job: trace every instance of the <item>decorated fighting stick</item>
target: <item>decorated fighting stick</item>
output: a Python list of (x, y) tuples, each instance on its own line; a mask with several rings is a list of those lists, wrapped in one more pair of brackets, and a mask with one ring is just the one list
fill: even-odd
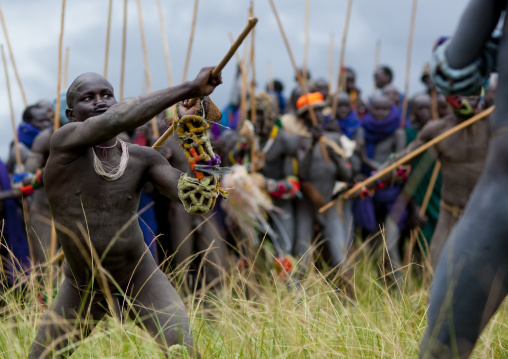
[[(469, 126), (490, 115), (496, 107), (493, 106), (467, 120), (444, 132), (438, 136), (409, 153), (392, 164), (363, 181), (358, 183), (343, 194), (345, 198), (346, 198), (359, 191), (363, 188), (373, 183), (398, 167), (407, 163), (424, 152), (428, 149), (455, 133)], [(335, 199), (319, 209), (319, 213), (323, 213), (334, 205)]]
[[(353, 0), (349, 0), (346, 13), (346, 17), (343, 34), (339, 65), (338, 81), (337, 88), (337, 95), (341, 91), (345, 91), (344, 81), (345, 83), (345, 73), (344, 69), (345, 55), (346, 43), (348, 32), (351, 14)], [(333, 96), (332, 105), (332, 114), (335, 114), (336, 112), (338, 101), (338, 96)]]
[(404, 98), (403, 102), (401, 120), (400, 127), (405, 129), (405, 124), (408, 105), (409, 82), (410, 74), (411, 60), (412, 52), (412, 48), (414, 33), (414, 28), (417, 6), (418, 0), (413, 0), (410, 28), (409, 34), (407, 54), (406, 65), (406, 73), (404, 93)]
[[(307, 96), (308, 92), (302, 76), (297, 66), (295, 61), (287, 38), (273, 1), (274, 0), (269, 0), (272, 9), (280, 30), (282, 36), (291, 62), (301, 88), (303, 96)], [(312, 122), (314, 126), (318, 125), (316, 117), (314, 110), (312, 106), (308, 106), (309, 114)], [(329, 162), (329, 157), (325, 146), (321, 139), (319, 141), (325, 162)]]
[[(237, 39), (233, 44), (225, 56), (218, 65), (214, 68), (212, 72), (211, 77), (215, 77), (219, 75), (222, 70), (229, 61), (249, 33), (255, 26), (258, 20), (257, 18), (250, 18), (247, 25)], [(171, 126), (156, 142), (152, 147), (153, 149), (157, 149), (161, 147), (164, 142), (171, 136), (175, 129), (175, 122), (174, 120)], [(189, 107), (191, 107), (191, 103), (192, 99), (189, 102)], [(197, 100), (195, 98), (194, 104)]]
[(9, 37), (8, 33), (7, 28), (1, 7), (0, 8), (0, 19), (4, 33), (10, 57), (13, 67), (16, 79), (18, 83), (21, 93), (24, 105), (27, 108), (28, 104), (24, 90), (22, 84), (17, 68)]

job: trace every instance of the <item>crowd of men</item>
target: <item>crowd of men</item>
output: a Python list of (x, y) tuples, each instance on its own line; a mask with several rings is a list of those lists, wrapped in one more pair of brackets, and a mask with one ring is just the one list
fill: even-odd
[[(242, 103), (239, 92), (224, 109), (220, 122), (211, 126), (209, 131), (224, 166), (233, 170), (221, 180), (230, 188), (230, 200), (219, 199), (214, 211), (204, 216), (189, 214), (180, 203), (169, 200), (149, 183), (142, 191), (139, 207), (139, 223), (146, 243), (154, 258), (167, 270), (184, 267), (191, 278), (198, 279), (196, 273), (202, 273), (207, 285), (221, 287), (224, 270), (233, 262), (247, 267), (264, 235), (271, 242), (276, 264), (286, 263), (283, 270), (303, 273), (312, 259), (319, 255), (333, 268), (346, 262), (354, 237), (380, 244), (383, 233), (396, 277), (400, 277), (409, 238), (417, 236), (418, 240), (413, 249), (429, 258), (433, 266), (448, 235), (460, 216), (484, 165), (489, 141), (488, 120), (483, 120), (441, 142), (413, 161), (347, 198), (342, 197), (344, 190), (367, 178), (393, 161), (493, 104), (496, 83), (491, 83), (484, 93), (469, 97), (445, 96), (436, 91), (426, 66), (420, 78), (427, 91), (416, 94), (408, 102), (406, 116), (402, 118), (404, 95), (392, 84), (393, 72), (388, 66), (380, 66), (374, 73), (375, 92), (368, 97), (356, 86), (354, 69), (345, 68), (344, 91), (334, 95), (325, 80), (313, 80), (307, 70), (306, 96), (298, 85), (286, 100), (282, 83), (277, 80)], [(54, 110), (48, 101), (41, 101), (24, 109), (22, 122), (18, 127), (18, 149), (12, 144), (7, 163), (0, 163), (1, 194), (0, 215), (4, 219), (2, 257), (8, 280), (14, 284), (13, 271), (42, 265), (55, 255), (59, 246), (52, 236), (50, 207), (43, 187), (41, 173), (49, 156)], [(174, 168), (189, 173), (189, 164), (176, 137), (172, 137), (158, 150)], [(151, 146), (156, 141), (150, 123), (119, 135), (124, 141), (141, 146)], [(173, 117), (173, 109), (167, 109), (158, 116), (159, 130), (164, 132)], [(441, 167), (437, 181), (430, 180), (437, 162)], [(318, 210), (332, 200), (337, 204), (324, 212)], [(102, 160), (107, 162), (109, 147), (103, 147)], [(65, 126), (69, 119), (61, 115), (61, 125)]]

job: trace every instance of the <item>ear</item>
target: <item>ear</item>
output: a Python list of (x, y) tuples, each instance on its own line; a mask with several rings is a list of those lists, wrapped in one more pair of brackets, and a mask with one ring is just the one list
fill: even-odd
[(69, 108), (67, 108), (65, 114), (66, 112), (66, 116), (69, 120), (69, 121), (73, 122), (74, 120), (74, 118), (73, 109)]

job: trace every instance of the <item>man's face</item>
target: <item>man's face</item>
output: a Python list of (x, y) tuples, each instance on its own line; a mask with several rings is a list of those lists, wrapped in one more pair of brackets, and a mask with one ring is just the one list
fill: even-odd
[(73, 103), (69, 105), (67, 115), (72, 122), (81, 122), (91, 117), (97, 116), (102, 114), (108, 110), (113, 105), (117, 102), (114, 96), (113, 89), (110, 83), (101, 76), (92, 74), (83, 77), (82, 81), (73, 89), (74, 95)]
[(356, 89), (355, 82), (355, 75), (350, 71), (346, 71), (346, 91), (349, 92)]
[(379, 97), (373, 100), (371, 107), (371, 113), (374, 118), (379, 121), (383, 121), (384, 120), (389, 116), (391, 109), (391, 104), (388, 98), (384, 96), (383, 97)]
[(316, 92), (320, 92), (323, 96), (324, 99), (328, 99), (327, 98), (329, 94), (329, 87), (327, 82), (325, 81), (316, 81), (315, 86), (315, 90)]
[[(254, 128), (256, 135), (263, 137), (268, 134), (267, 132), (272, 129), (267, 129), (265, 125), (265, 117), (263, 111), (257, 110), (256, 113), (255, 119)], [(251, 120), (251, 113), (250, 110), (247, 114), (247, 119)]]
[(382, 88), (389, 83), (390, 83), (390, 77), (380, 68), (375, 71), (374, 78), (376, 86), (376, 88), (382, 89), (380, 88)]
[(336, 115), (338, 119), (346, 119), (349, 115), (351, 112), (351, 105), (349, 100), (347, 99), (339, 99), (337, 103), (337, 110)]
[(48, 109), (41, 106), (37, 107), (34, 107), (30, 112), (32, 119), (30, 122), (31, 125), (40, 130), (44, 130), (44, 129), (49, 127), (52, 123), (52, 119), (48, 110)]
[(383, 88), (383, 95), (387, 96), (390, 100), (391, 104), (398, 106), (400, 105), (400, 95), (396, 88), (394, 86), (388, 85)]
[[(313, 108), (316, 119), (318, 125), (322, 125), (324, 122), (324, 118), (323, 111), (324, 107), (321, 106), (317, 106)], [(309, 126), (313, 125), (309, 109), (301, 115), (305, 123)]]
[(433, 90), (435, 87), (434, 83), (431, 76), (430, 75), (426, 75), (422, 77), (422, 81), (427, 88), (429, 90)]
[(419, 96), (413, 101), (411, 110), (414, 116), (414, 120), (417, 124), (422, 126), (426, 124), (432, 117), (432, 107), (430, 98), (427, 96)]

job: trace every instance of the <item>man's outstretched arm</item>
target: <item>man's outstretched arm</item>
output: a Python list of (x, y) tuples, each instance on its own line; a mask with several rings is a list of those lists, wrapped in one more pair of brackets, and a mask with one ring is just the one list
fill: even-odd
[(220, 76), (216, 78), (211, 77), (213, 66), (202, 69), (194, 80), (169, 88), (125, 100), (110, 107), (105, 113), (89, 118), (85, 122), (71, 123), (63, 127), (52, 137), (51, 146), (64, 149), (79, 150), (109, 140), (124, 131), (132, 130), (142, 125), (165, 109), (182, 100), (196, 97), (207, 96), (222, 82)]

